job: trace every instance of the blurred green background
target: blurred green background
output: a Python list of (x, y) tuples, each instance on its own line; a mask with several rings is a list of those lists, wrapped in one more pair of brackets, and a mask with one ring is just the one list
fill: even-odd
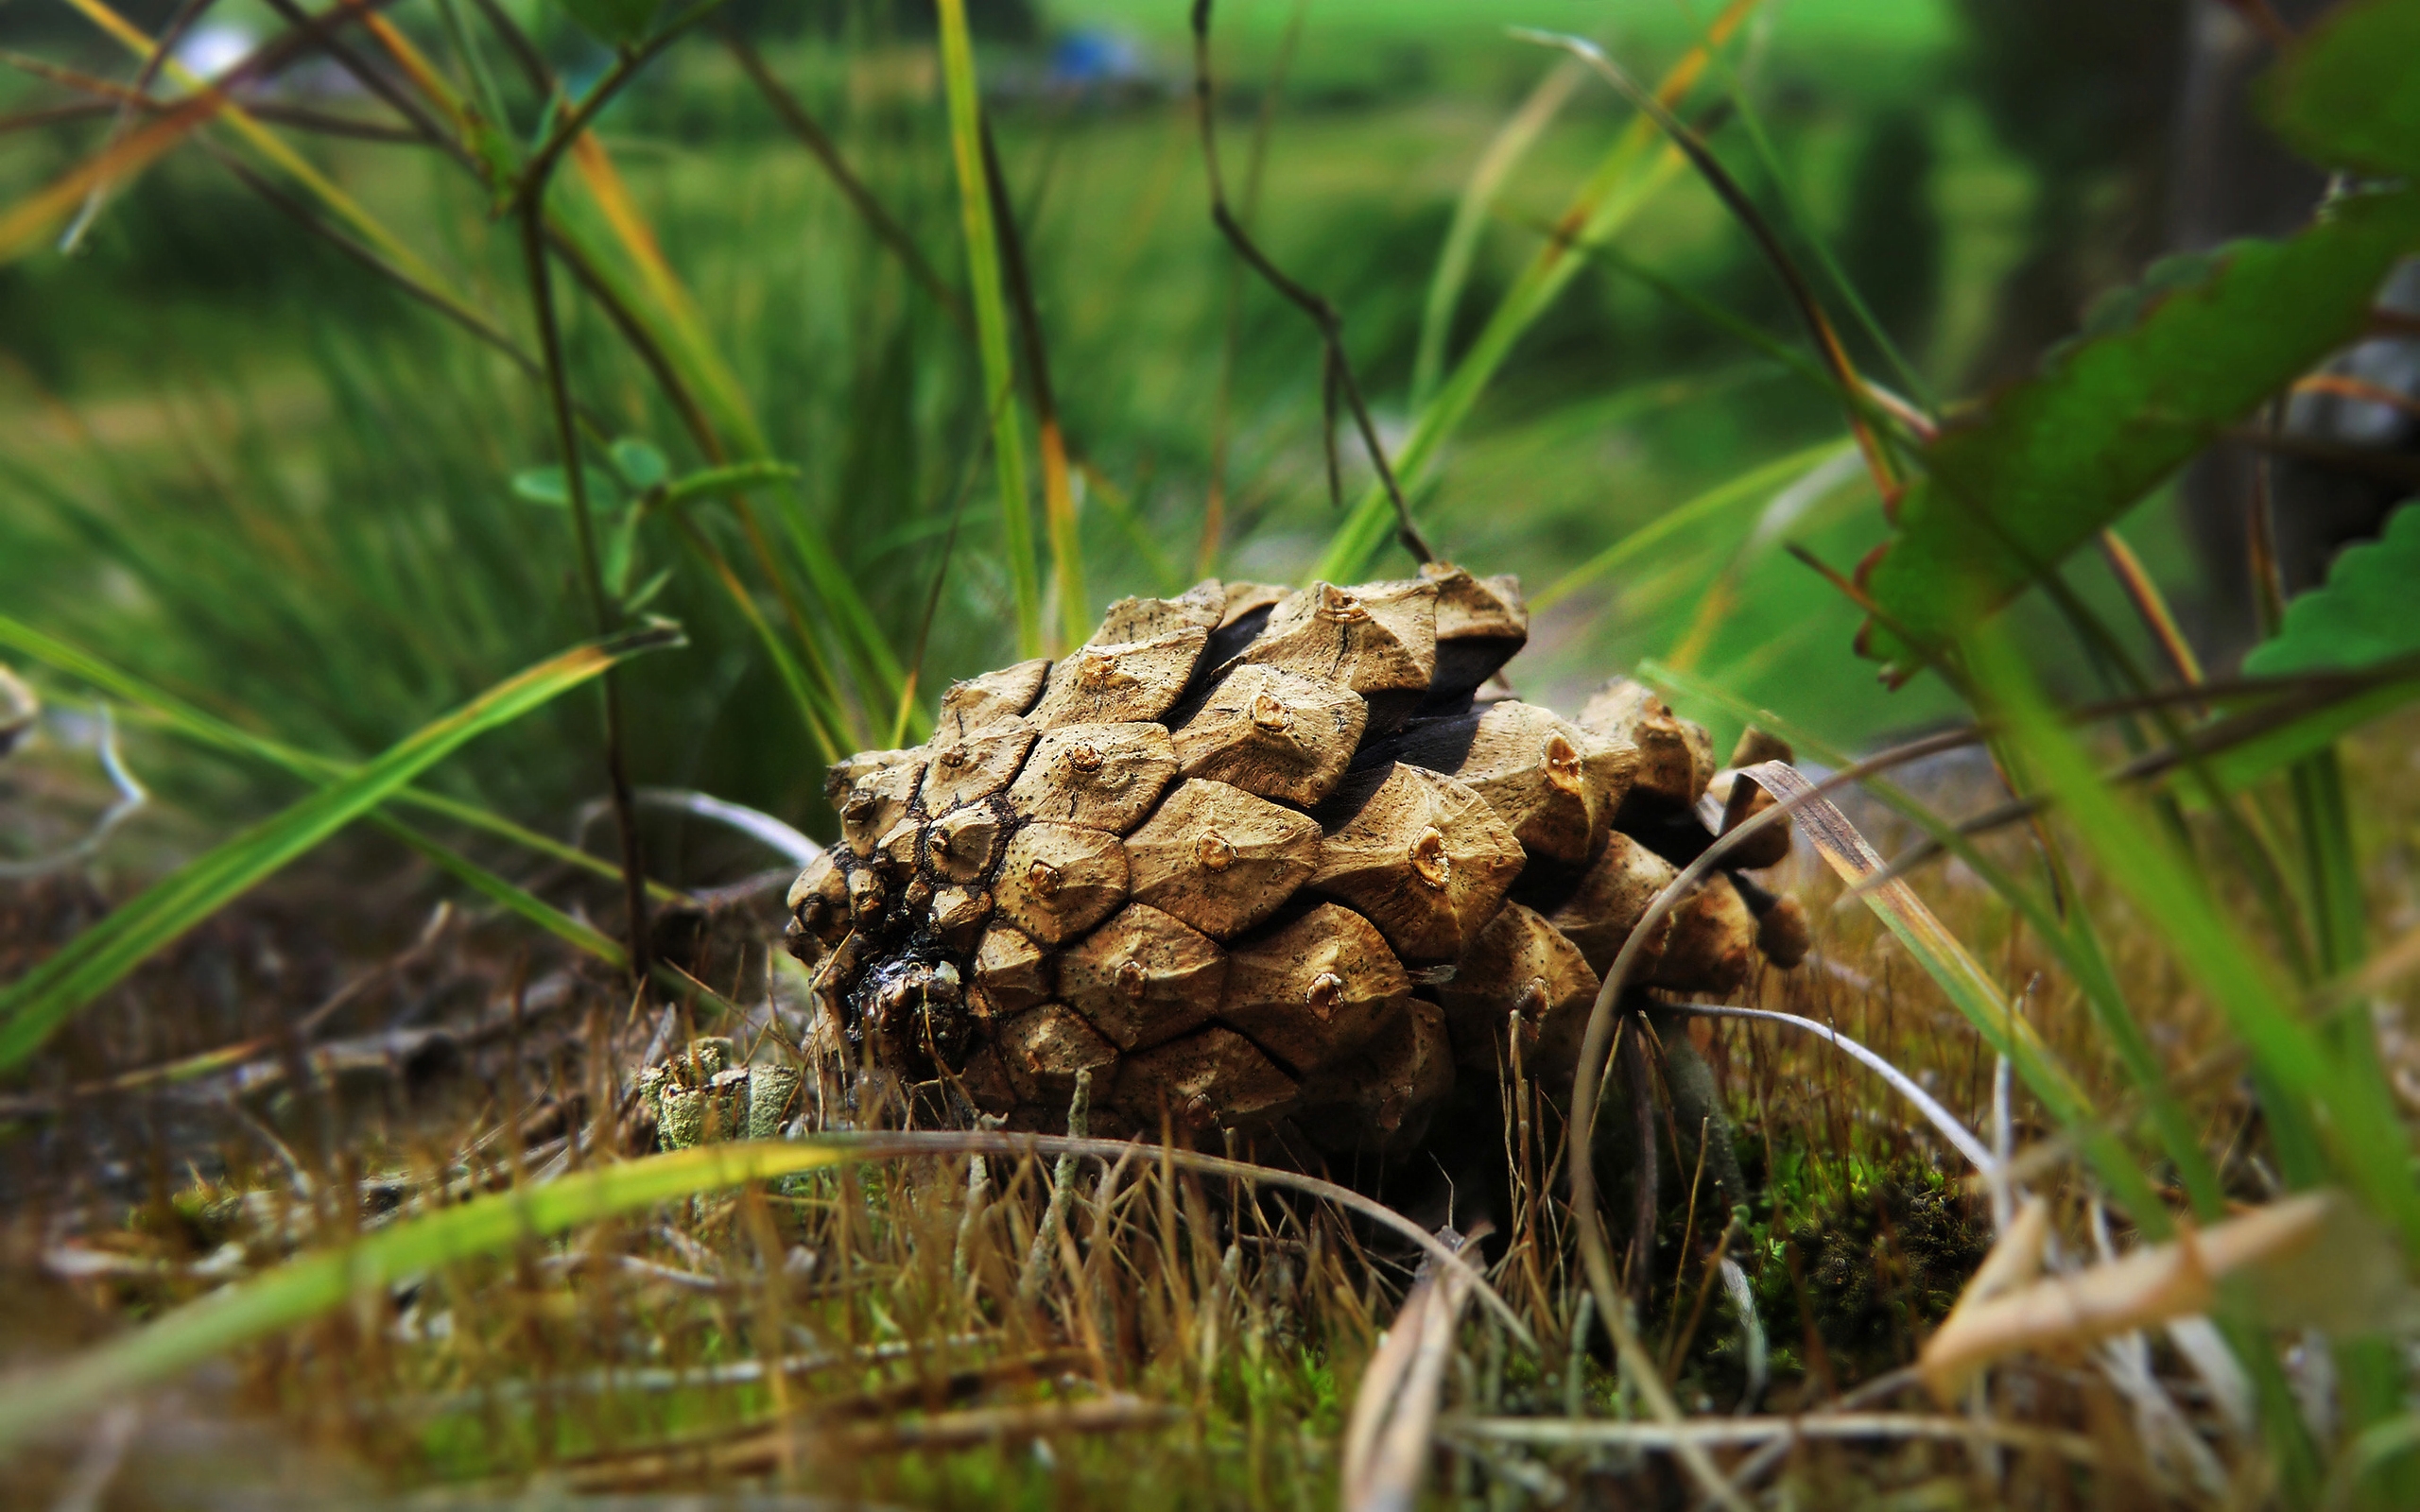
[[(74, 256), (44, 250), (0, 272), (0, 602), (244, 724), (334, 753), (366, 753), (584, 629), (565, 514), (515, 494), (513, 475), (555, 459), (542, 393), (513, 366), (393, 291), (189, 146), (112, 197)], [(1440, 551), (1479, 572), (1517, 571), (1541, 608), (1514, 685), (1564, 707), (1641, 657), (1665, 658), (1850, 743), (1923, 725), (1949, 703), (1926, 683), (1888, 694), (1848, 649), (1857, 611), (1782, 547), (1794, 541), (1845, 570), (1881, 537), (1879, 507), (1852, 463), (1804, 488), (1778, 462), (1841, 438), (1832, 398), (1692, 305), (1805, 346), (1777, 280), (1711, 195), (1685, 175), (1659, 193), (1527, 335), (1415, 504)], [(2006, 377), (2163, 246), (2162, 157), (2187, 35), (2184, 5), (1964, 0), (1787, 0), (1765, 8), (1690, 110), (1810, 266), (1826, 246), (1905, 356), (1904, 371), (1860, 337), (1858, 359), (1885, 382), (1948, 399)], [(1322, 464), (1319, 349), (1309, 323), (1236, 266), (1208, 219), (1182, 0), (974, 0), (979, 59), (1078, 475), (1090, 609), (1199, 576), (1301, 577), (1336, 527)], [(1015, 656), (973, 343), (875, 238), (711, 34), (685, 38), (602, 115), (598, 129), (784, 457), (801, 466), (803, 524), (824, 533), (906, 660), (951, 539), (919, 696)], [(1559, 55), (1507, 34), (1520, 25), (1590, 35), (1639, 78), (1655, 77), (1714, 11), (1659, 0), (1227, 0), (1217, 15), (1223, 149), (1239, 198), (1266, 130), (1252, 223), (1277, 263), (1334, 301), (1382, 430), (1399, 443), (1439, 251), (1475, 163)], [(965, 270), (929, 2), (751, 3), (727, 12), (953, 285)], [(702, 787), (823, 828), (817, 756), (746, 625), (658, 519), (637, 527), (627, 587), (672, 570), (645, 607), (685, 622), (694, 645), (632, 668), (633, 770), (641, 782)], [(312, 138), (305, 150), (512, 333), (529, 329), (516, 242), (459, 170), (418, 146)], [(1448, 366), (1630, 115), (1608, 88), (1584, 79), (1502, 187), (1441, 348)], [(572, 701), (448, 765), (442, 781), (548, 828), (598, 789), (592, 709)], [(562, 281), (579, 397), (682, 471), (702, 465), (641, 364)], [(131, 64), (63, 3), (0, 6), (5, 45), (124, 78)], [(78, 121), (0, 135), (0, 185), (17, 198), (94, 149), (101, 126)], [(2124, 527), (2188, 617), (2209, 599), (2164, 497)], [(570, 81), (596, 77), (607, 55), (557, 10), (506, 4)], [(406, 0), (390, 14), (433, 57), (463, 70), (440, 0)], [(320, 64), (289, 75), (281, 95), (371, 114), (356, 86)], [(187, 799), (242, 807), (275, 795), (233, 773), (169, 771)], [(206, 20), (234, 43), (276, 29), (267, 6), (226, 0)], [(0, 111), (60, 97), (52, 85), (6, 72)], [(2089, 563), (2077, 587), (2114, 604)], [(1203, 539), (1214, 488), (1225, 527)], [(127, 9), (156, 28), (172, 6)]]

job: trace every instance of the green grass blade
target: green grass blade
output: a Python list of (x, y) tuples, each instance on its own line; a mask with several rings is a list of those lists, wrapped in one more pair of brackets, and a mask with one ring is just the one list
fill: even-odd
[[(1474, 409), (1479, 397), (1529, 328), (1587, 262), (1569, 243), (1605, 241), (1684, 168), (1684, 160), (1676, 148), (1661, 147), (1654, 122), (1642, 115), (1628, 126), (1555, 223), (1564, 235), (1547, 242), (1502, 298), (1484, 328), (1437, 393), (1419, 412), (1394, 469), (1408, 495), (1424, 486), (1444, 444)], [(1357, 501), (1312, 571), (1315, 578), (1346, 583), (1358, 577), (1393, 527), (1392, 503), (1384, 487), (1374, 485)], [(1674, 65), (1658, 86), (1657, 94), (1669, 104), (1684, 96), (1706, 65), (1708, 43), (1700, 43)], [(1711, 45), (1725, 43), (1759, 1), (1733, 0), (1707, 30)]]
[(1020, 658), (1034, 658), (1044, 652), (1040, 576), (1026, 480), (1021, 423), (1014, 404), (999, 402), (1013, 392), (1014, 379), (997, 232), (994, 222), (981, 142), (981, 108), (964, 0), (939, 0), (940, 31), (953, 154), (958, 178), (986, 402), (993, 408), (994, 450), (1003, 523), (1003, 545), (1013, 591)]
[(676, 507), (697, 497), (761, 484), (796, 481), (801, 470), (793, 464), (766, 460), (746, 462), (702, 470), (668, 483), (661, 502), (664, 507)]
[(2398, 1228), (2411, 1253), (2420, 1253), (2420, 1195), (2409, 1173), (2410, 1141), (2373, 1056), (2341, 1057), (2303, 1022), (2273, 963), (2256, 952), (2244, 931), (2224, 916), (2191, 866), (2171, 848), (2158, 829), (2124, 805), (2100, 781), (2083, 749), (2055, 721), (2023, 664), (1997, 635), (1978, 634), (1965, 644), (1968, 662), (2042, 782), (2112, 883), (2129, 898), (2189, 977), (2196, 981), (2242, 1041), (2264, 1086), (2264, 1109), (2280, 1143), (2317, 1143), (2380, 1218)]
[(1410, 403), (1415, 411), (1425, 404), (1436, 387), (1451, 326), (1482, 234), (1502, 184), (1534, 145), (1584, 77), (1586, 72), (1576, 60), (1565, 59), (1549, 69), (1488, 146), (1461, 193), (1427, 293), (1410, 382)]
[(629, 956), (623, 945), (438, 841), (386, 815), (372, 814), (370, 820), (382, 830), (468, 886), (557, 937), (619, 970), (627, 970)]
[[(309, 781), (323, 782), (354, 775), (359, 766), (314, 753), (246, 730), (208, 713), (76, 646), (13, 618), (0, 614), (0, 644), (35, 659), (63, 674), (107, 693), (196, 744), (265, 762)], [(390, 799), (478, 829), (555, 861), (618, 882), (622, 871), (613, 863), (473, 804), (451, 797), (406, 787)], [(677, 902), (684, 896), (677, 890), (650, 881), (649, 892), (660, 900)]]
[(314, 1252), (194, 1302), (54, 1369), (45, 1370), (0, 1391), (0, 1454), (37, 1433), (152, 1381), (169, 1376), (227, 1350), (328, 1312), (356, 1295), (390, 1285), (403, 1277), (569, 1229), (578, 1225), (699, 1193), (859, 1159), (845, 1142), (799, 1142), (714, 1143), (575, 1174), (543, 1186), (481, 1197), (395, 1223), (352, 1245)]
[[(592, 278), (639, 329), (700, 409), (712, 444), (737, 457), (737, 465), (775, 462), (763, 428), (645, 229), (616, 186), (601, 202), (621, 207), (611, 214), (598, 208), (598, 198), (558, 197), (548, 222), (584, 278)], [(775, 484), (785, 533), (818, 603), (843, 634), (837, 636), (795, 609), (793, 589), (769, 559), (765, 565), (769, 586), (790, 608), (809, 662), (824, 682), (822, 703), (838, 708), (841, 700), (827, 669), (842, 665), (842, 650), (865, 684), (894, 697), (904, 676), (895, 654), (859, 591), (858, 583), (807, 512), (805, 499), (793, 482)], [(585, 185), (617, 185), (618, 180), (589, 172), (593, 154), (575, 154)], [(844, 744), (864, 733), (844, 726)]]
[(1531, 612), (1539, 612), (1616, 571), (1685, 530), (1743, 504), (1761, 503), (1770, 492), (1782, 488), (1854, 448), (1852, 441), (1827, 440), (1759, 466), (1710, 489), (1656, 517), (1652, 522), (1610, 545), (1530, 599)]
[(630, 654), (676, 643), (679, 631), (666, 626), (651, 627), (573, 649), (502, 682), (454, 713), (429, 724), (347, 777), (330, 783), (273, 817), (227, 841), (143, 891), (0, 992), (0, 1071), (22, 1062), (69, 1016), (206, 917), (368, 812), (471, 739), (514, 720), (590, 679)]

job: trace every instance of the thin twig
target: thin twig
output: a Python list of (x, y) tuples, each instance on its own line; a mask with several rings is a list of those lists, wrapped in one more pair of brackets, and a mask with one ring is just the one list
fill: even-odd
[[(519, 215), (526, 268), (536, 319), (559, 451), (572, 507), (581, 584), (598, 634), (609, 634), (619, 620), (619, 609), (606, 595), (599, 568), (593, 520), (552, 290), (541, 180), (540, 191), (523, 201)], [(643, 985), (651, 978), (647, 898), (639, 844), (635, 804), (625, 764), (622, 713), (618, 680), (610, 667), (601, 675), (606, 773), (616, 817), (625, 886), (630, 964), (634, 981)]]
[(1995, 1419), (1924, 1414), (1843, 1412), (1819, 1416), (1750, 1418), (1696, 1418), (1681, 1423), (1628, 1422), (1534, 1418), (1451, 1418), (1440, 1425), (1443, 1434), (1551, 1447), (1679, 1450), (1688, 1447), (1755, 1445), (1808, 1439), (1929, 1439), (1955, 1443), (1977, 1439), (2048, 1451), (2079, 1463), (2098, 1465), (2103, 1461), (2100, 1448), (2085, 1435)]
[[(121, 97), (100, 151), (104, 154), (116, 146), (140, 103), (147, 101), (159, 73), (192, 26), (216, 0), (182, 0), (143, 61), (133, 85)], [(93, 183), (79, 210), (60, 238), (59, 250), (75, 253), (105, 203), (111, 185), (106, 178)]]
[(519, 174), (507, 208), (519, 213), (541, 198), (562, 156), (587, 129), (596, 115), (643, 68), (682, 35), (720, 8), (723, 0), (700, 0), (636, 46), (620, 49), (614, 60), (572, 108), (558, 119)]
[[(319, 48), (376, 96), (406, 118), (424, 140), (461, 161), (469, 161), (469, 149), (436, 122), (417, 102), (357, 53), (337, 34), (330, 32), (319, 38)], [(308, 26), (310, 20), (292, 0), (268, 0), (271, 7), (298, 31)]]
[[(1310, 317), (1323, 341), (1323, 383), (1335, 385), (1349, 407), (1370, 460), (1392, 503), (1396, 517), (1398, 541), (1423, 564), (1435, 560), (1435, 553), (1412, 520), (1403, 491), (1387, 456), (1342, 342), (1340, 315), (1327, 300), (1287, 276), (1270, 262), (1228, 207), (1217, 147), (1214, 92), (1209, 51), (1209, 29), (1213, 0), (1194, 0), (1190, 20), (1195, 43), (1195, 94), (1214, 223), (1245, 262), (1275, 290)], [(1330, 480), (1333, 502), (1341, 507), (1340, 480), (1335, 466), (1332, 423), (1323, 432), (1330, 460)]]
[[(1201, 537), (1197, 553), (1196, 571), (1205, 576), (1212, 573), (1225, 532), (1228, 455), (1232, 439), (1234, 386), (1240, 354), (1241, 300), (1246, 265), (1239, 259), (1229, 266), (1225, 284), (1219, 375), (1215, 403)], [(1248, 227), (1256, 219), (1269, 146), (1283, 89), (1307, 15), (1308, 0), (1295, 0), (1262, 94), (1248, 162), (1239, 220)], [(1333, 423), (1327, 427), (1332, 455)]]
[(1864, 386), (1811, 285), (1760, 210), (1698, 134), (1653, 94), (1632, 80), (1595, 43), (1567, 34), (1515, 27), (1516, 38), (1562, 49), (1581, 59), (1665, 132), (1753, 238), (1784, 284), (1835, 383), (1852, 432), (1864, 455), (1887, 511), (1894, 512), (1904, 486), (1886, 446), (1868, 421)]

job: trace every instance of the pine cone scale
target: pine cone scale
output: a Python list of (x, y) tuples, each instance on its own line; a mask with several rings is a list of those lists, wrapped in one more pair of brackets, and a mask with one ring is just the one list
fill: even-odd
[[(1283, 1121), (1321, 1150), (1394, 1154), (1417, 1143), (1458, 1075), (1490, 1075), (1512, 1061), (1557, 1088), (1570, 1074), (1600, 976), (1657, 892), (1714, 837), (1699, 808), (1732, 827), (1755, 812), (1762, 790), (1715, 771), (1707, 736), (1638, 683), (1615, 679), (1571, 720), (1491, 683), (1529, 633), (1517, 581), (1434, 564), (1410, 580), (1297, 589), (1208, 581), (1173, 599), (1121, 599), (1083, 647), (990, 672), (947, 690), (929, 747), (854, 754), (827, 777), (841, 839), (792, 885), (790, 936), (829, 1029), (873, 1064), (1022, 1127), (1049, 1127), (1083, 1074), (1108, 1126), (1265, 1129)], [(1806, 952), (1806, 918), (1793, 902), (1718, 871), (1648, 941), (1640, 979), (1675, 991), (1734, 991), (1764, 958), (1790, 966)], [(1769, 736), (1734, 753), (1733, 768), (1775, 757)], [(1754, 865), (1779, 860), (1787, 832), (1749, 852)]]

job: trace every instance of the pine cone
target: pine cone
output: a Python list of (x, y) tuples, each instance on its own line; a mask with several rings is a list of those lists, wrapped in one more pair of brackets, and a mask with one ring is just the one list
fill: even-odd
[[(1177, 598), (1121, 600), (1088, 644), (1057, 662), (1027, 662), (951, 687), (928, 746), (848, 757), (827, 778), (843, 839), (793, 885), (790, 948), (811, 965), (818, 1005), (855, 1053), (913, 1083), (940, 1083), (1018, 1128), (1055, 1125), (1080, 1072), (1092, 1074), (1095, 1130), (1156, 1129), (1165, 1114), (1203, 1128), (1266, 1129), (1283, 1120), (1330, 1154), (1397, 1152), (1419, 1141), (1459, 1070), (1493, 1077), (1515, 1047), (1526, 1069), (1564, 1085), (1603, 972), (1658, 891), (1762, 795), (1746, 783), (1726, 814), (1706, 798), (1717, 778), (1708, 736), (1634, 681), (1609, 682), (1576, 719), (1480, 690), (1527, 641), (1518, 582), (1433, 564), (1416, 579), (1300, 591), (1209, 580)], [(1744, 877), (1717, 872), (1658, 930), (1636, 978), (1658, 988), (1723, 995), (1744, 984), (1759, 950), (1786, 968), (1805, 953), (1804, 915)], [(1788, 755), (1778, 742), (1751, 730), (1734, 763)], [(1744, 859), (1770, 866), (1788, 852), (1786, 833)]]

